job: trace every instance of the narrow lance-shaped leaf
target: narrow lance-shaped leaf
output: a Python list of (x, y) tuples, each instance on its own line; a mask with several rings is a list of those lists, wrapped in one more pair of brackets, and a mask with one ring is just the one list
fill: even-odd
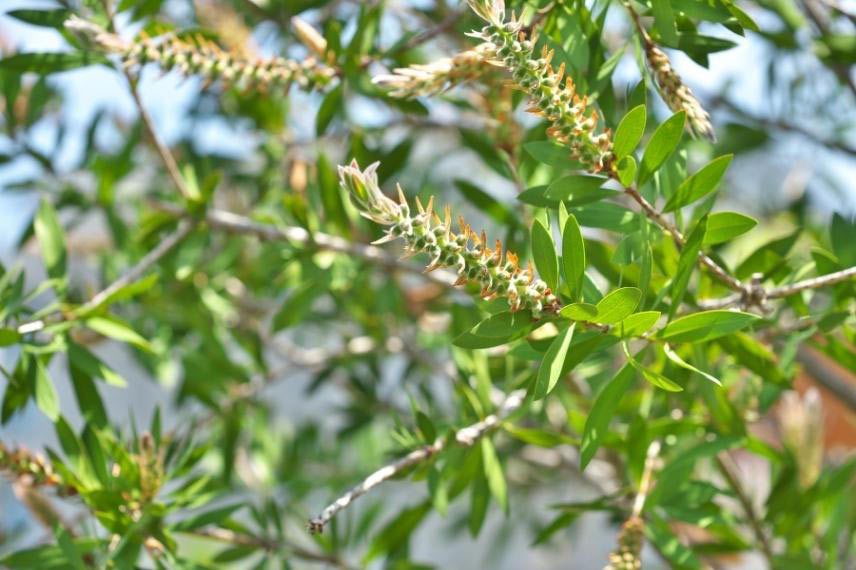
[(623, 117), (615, 131), (613, 147), (613, 151), (617, 161), (631, 154), (638, 144), (644, 133), (647, 117), (647, 111), (644, 104), (636, 106), (632, 109)]
[(597, 303), (597, 315), (593, 321), (603, 324), (613, 324), (618, 322), (631, 315), (638, 305), (641, 298), (641, 292), (638, 288), (632, 287), (625, 287), (614, 290)]
[(678, 266), (672, 281), (671, 292), (671, 305), (669, 309), (669, 319), (673, 318), (680, 306), (685, 294), (693, 269), (696, 267), (698, 258), (705, 234), (707, 225), (707, 217), (705, 216), (698, 222), (688, 238), (683, 248), (679, 259)]
[(581, 300), (583, 280), (586, 264), (586, 258), (585, 245), (579, 224), (573, 214), (569, 214), (563, 228), (562, 237), (562, 260), (564, 276), (570, 290), (571, 298), (575, 300)]
[(39, 359), (35, 359), (36, 363), (35, 388), (35, 397), (36, 403), (40, 410), (52, 421), (56, 421), (59, 416), (60, 410), (59, 398), (54, 385), (50, 378), (44, 365)]
[(759, 223), (753, 218), (746, 215), (734, 212), (716, 212), (708, 216), (707, 228), (703, 242), (704, 245), (713, 245), (726, 242), (753, 229)]
[(726, 310), (712, 310), (692, 314), (676, 319), (667, 325), (658, 335), (661, 339), (671, 342), (699, 342), (712, 340), (744, 329), (760, 318), (756, 315), (742, 312)]
[(57, 293), (62, 297), (65, 291), (66, 283), (66, 258), (65, 237), (57, 215), (52, 205), (46, 198), (41, 198), (34, 222), (34, 230), (40, 244), (48, 276), (56, 280)]
[(678, 111), (657, 128), (648, 143), (638, 172), (638, 182), (640, 186), (647, 182), (677, 148), (683, 132), (686, 116), (686, 111)]
[(497, 456), (496, 451), (490, 439), (486, 437), (481, 438), (482, 456), (484, 471), (490, 491), (502, 509), (507, 512), (508, 508), (507, 491), (506, 482), (503, 473), (502, 466)]
[(622, 396), (627, 392), (635, 376), (635, 368), (627, 362), (616, 375), (597, 395), (585, 423), (580, 450), (580, 468), (584, 469), (594, 456), (602, 441), (610, 421), (614, 415)]
[(558, 260), (553, 239), (549, 231), (540, 221), (536, 220), (533, 224), (532, 229), (532, 247), (533, 257), (537, 269), (541, 277), (554, 292), (558, 289)]
[(576, 323), (573, 323), (557, 335), (549, 347), (541, 363), (536, 380), (536, 384), (534, 390), (534, 396), (535, 400), (545, 398), (555, 387), (561, 374), (571, 341)]
[(671, 212), (698, 200), (715, 190), (725, 173), (734, 155), (729, 154), (717, 158), (713, 160), (683, 182), (669, 199), (664, 208), (664, 212)]

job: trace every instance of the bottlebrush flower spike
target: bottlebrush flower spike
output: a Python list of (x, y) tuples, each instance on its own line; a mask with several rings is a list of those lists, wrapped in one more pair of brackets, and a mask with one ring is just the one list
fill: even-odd
[(709, 115), (689, 88), (673, 68), (667, 54), (663, 51), (645, 34), (643, 38), (647, 61), (654, 74), (661, 96), (671, 110), (675, 112), (683, 110), (687, 113), (687, 129), (696, 137), (703, 137), (715, 142), (716, 138), (713, 126)]
[(459, 84), (481, 77), (497, 65), (495, 49), (491, 44), (481, 44), (475, 48), (461, 52), (450, 58), (445, 58), (426, 64), (418, 64), (405, 68), (396, 68), (393, 74), (379, 75), (373, 78), (372, 83), (391, 88), (390, 95), (394, 97), (409, 97), (435, 95), (443, 92)]
[(426, 272), (442, 267), (450, 267), (457, 273), (459, 285), (472, 281), (480, 285), (482, 298), (505, 297), (512, 311), (529, 310), (534, 318), (560, 311), (560, 303), (544, 281), (536, 277), (530, 264), (525, 270), (520, 268), (516, 254), (506, 251), (504, 255), (501, 240), (496, 240), (493, 250), (489, 249), (487, 237), (484, 231), (479, 235), (460, 217), (458, 233), (452, 231), (452, 212), (446, 207), (442, 220), (433, 210), (433, 197), (425, 207), (416, 199), (417, 212), (413, 215), (402, 190), (398, 185), (399, 202), (392, 201), (380, 190), (376, 173), (379, 162), (361, 170), (355, 160), (349, 166), (339, 166), (339, 174), (342, 187), (347, 190), (362, 215), (382, 225), (389, 226), (384, 237), (375, 243), (382, 243), (396, 239), (403, 239), (408, 254), (426, 253), (431, 257)]
[(12, 479), (26, 479), (30, 485), (52, 487), (62, 496), (68, 496), (76, 494), (75, 489), (64, 481), (61, 475), (55, 471), (42, 455), (32, 453), (25, 448), (9, 449), (0, 441), (0, 472), (4, 473)]
[(640, 554), (642, 546), (644, 534), (644, 523), (640, 517), (634, 516), (627, 520), (623, 526), (618, 538), (618, 549), (609, 555), (609, 563), (604, 568), (604, 570), (641, 570), (641, 561)]
[(550, 63), (553, 53), (545, 48), (539, 57), (534, 56), (534, 45), (522, 31), (522, 24), (512, 15), (510, 22), (504, 22), (505, 9), (502, 0), (469, 0), (470, 7), (488, 23), (485, 27), (469, 35), (482, 40), (495, 50), (498, 62), (511, 73), (514, 83), (530, 96), (532, 104), (529, 110), (545, 118), (550, 122), (549, 135), (571, 148), (571, 157), (580, 162), (590, 171), (597, 172), (611, 169), (613, 162), (611, 134), (608, 130), (597, 134), (597, 115), (592, 112), (586, 113), (587, 99), (578, 95), (570, 76), (563, 79), (564, 65), (554, 70)]
[(186, 75), (199, 75), (211, 82), (219, 80), (226, 84), (260, 89), (288, 88), (293, 82), (306, 89), (318, 88), (329, 84), (336, 71), (311, 57), (300, 62), (281, 58), (267, 60), (246, 58), (223, 50), (212, 42), (200, 37), (191, 42), (171, 34), (155, 38), (142, 38), (128, 42), (90, 22), (73, 16), (64, 22), (66, 28), (91, 40), (101, 49), (118, 55), (127, 67), (153, 62), (159, 64), (165, 71), (176, 70)]

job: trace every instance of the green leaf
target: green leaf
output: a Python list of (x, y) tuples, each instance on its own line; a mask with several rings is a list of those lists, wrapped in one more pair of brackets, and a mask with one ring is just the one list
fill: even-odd
[(744, 261), (740, 263), (734, 271), (734, 275), (739, 279), (747, 279), (754, 273), (758, 272), (766, 275), (787, 264), (786, 257), (801, 233), (801, 227), (790, 234), (762, 245), (748, 256)]
[(579, 321), (594, 322), (594, 320), (598, 314), (597, 306), (587, 303), (574, 303), (564, 307), (559, 313), (564, 317), (572, 320)]
[(527, 331), (532, 326), (533, 322), (530, 314), (525, 311), (509, 312), (511, 311), (504, 311), (491, 316), (474, 326), (470, 331), (471, 334), (483, 337), (504, 338), (508, 338), (516, 335), (522, 331)]
[(330, 123), (335, 116), (342, 108), (343, 89), (341, 84), (330, 90), (324, 97), (316, 116), (316, 136), (320, 136), (324, 134)]
[(272, 322), (272, 332), (277, 332), (298, 323), (305, 314), (310, 310), (313, 300), (325, 292), (324, 286), (314, 281), (307, 281), (297, 287), (284, 301), (275, 315)]
[[(408, 538), (417, 528), (426, 515), (431, 511), (431, 504), (428, 500), (418, 505), (403, 510), (386, 525), (375, 533), (375, 537), (363, 558), (361, 566), (365, 565), (382, 553), (393, 552), (405, 546)], [(484, 507), (486, 511), (489, 494), (484, 483)]]
[(613, 152), (617, 160), (621, 160), (632, 153), (643, 136), (647, 119), (647, 111), (644, 104), (635, 107), (626, 113), (618, 125), (615, 132), (613, 146)]
[(91, 376), (76, 366), (71, 365), (69, 369), (73, 388), (80, 412), (84, 418), (100, 428), (104, 428), (108, 427), (108, 421), (106, 412), (101, 398), (94, 382)]
[(655, 386), (670, 392), (679, 392), (683, 390), (681, 386), (671, 380), (661, 373), (651, 370), (639, 363), (630, 353), (626, 342), (622, 343), (625, 355), (629, 363), (650, 383)]
[(626, 233), (632, 231), (638, 227), (638, 214), (623, 206), (616, 204), (601, 202), (596, 202), (575, 209), (571, 212), (575, 215), (580, 226), (599, 228), (615, 232)]
[(576, 166), (575, 162), (571, 160), (569, 149), (566, 147), (550, 141), (534, 141), (523, 144), (523, 149), (536, 160), (555, 167), (566, 168), (572, 168)]
[(550, 199), (545, 196), (548, 186), (544, 185), (531, 187), (517, 195), (518, 200), (524, 203), (543, 208), (557, 208), (560, 202)]
[(735, 212), (716, 212), (708, 216), (707, 228), (703, 242), (704, 245), (713, 245), (726, 242), (742, 234), (747, 232), (756, 226), (758, 222), (754, 218)]
[(612, 192), (600, 192), (601, 186), (607, 182), (606, 178), (596, 176), (575, 174), (562, 177), (549, 184), (544, 196), (549, 199), (554, 200), (569, 200), (575, 205), (598, 200)]
[(700, 219), (687, 239), (686, 243), (682, 249), (675, 275), (672, 280), (670, 291), (671, 297), (671, 303), (668, 314), (670, 319), (674, 317), (682, 302), (693, 270), (696, 266), (706, 230), (707, 218), (706, 216)]
[(714, 159), (683, 182), (669, 199), (664, 208), (664, 212), (670, 212), (692, 203), (715, 190), (725, 173), (733, 157), (732, 153)]
[(546, 397), (555, 387), (558, 381), (562, 371), (574, 331), (575, 323), (574, 323), (559, 333), (554, 339), (547, 350), (539, 368), (533, 395), (536, 400)]
[(486, 479), (481, 474), (475, 478), (471, 487), (470, 508), (468, 519), (468, 526), (471, 534), (474, 538), (479, 534), (485, 519), (490, 496), (490, 491)]
[(569, 214), (563, 228), (562, 235), (562, 260), (564, 277), (569, 287), (572, 299), (582, 299), (583, 278), (586, 266), (586, 258), (585, 245), (581, 230), (576, 218), (573, 214)]
[(502, 466), (496, 454), (495, 448), (489, 438), (483, 437), (480, 441), (481, 443), (484, 472), (490, 491), (504, 512), (508, 512), (508, 503), (506, 482), (503, 473)]
[(670, 347), (668, 343), (664, 343), (663, 348), (664, 352), (669, 359), (677, 365), (700, 375), (721, 387), (721, 382), (715, 377), (693, 366), (685, 361)]
[(664, 375), (660, 373), (647, 368), (638, 363), (635, 366), (645, 379), (653, 385), (664, 390), (671, 392), (677, 392), (684, 391), (682, 387), (668, 378)]
[(70, 10), (63, 9), (45, 10), (23, 9), (7, 11), (6, 15), (32, 25), (46, 27), (58, 28), (63, 26), (65, 22), (71, 14)]
[(172, 528), (175, 532), (187, 532), (209, 525), (219, 525), (232, 514), (246, 505), (245, 503), (238, 503), (196, 514), (177, 522)]
[(632, 287), (627, 287), (614, 290), (597, 303), (597, 315), (593, 321), (603, 324), (614, 324), (624, 319), (633, 313), (641, 299), (642, 293), (638, 288)]
[(660, 311), (642, 311), (644, 312), (635, 313), (627, 317), (615, 325), (614, 331), (619, 332), (624, 337), (639, 336), (646, 332), (655, 325), (661, 315)]
[(477, 186), (465, 180), (457, 179), (453, 182), (463, 196), (472, 204), (495, 220), (500, 223), (516, 225), (517, 217), (508, 207), (497, 200), (492, 196)]
[(59, 397), (43, 363), (37, 357), (36, 362), (35, 389), (35, 400), (38, 407), (53, 423), (59, 418), (60, 407)]
[(856, 239), (852, 236), (856, 236), (856, 217), (848, 220), (838, 213), (833, 214), (830, 226), (830, 236), (833, 250), (842, 265), (846, 267), (856, 266)]
[(93, 52), (52, 52), (48, 53), (21, 53), (9, 56), (0, 60), (0, 70), (6, 70), (19, 73), (31, 72), (41, 74), (47, 74), (65, 71), (100, 63), (107, 63), (106, 59), (102, 56)]
[(686, 119), (686, 111), (679, 111), (672, 116), (659, 126), (652, 136), (645, 150), (640, 167), (637, 181), (640, 186), (647, 182), (659, 168), (672, 154), (676, 149), (681, 139)]
[(526, 428), (507, 423), (504, 423), (501, 428), (514, 438), (527, 443), (541, 447), (550, 448), (563, 444), (575, 445), (579, 445), (579, 441), (562, 433), (552, 432), (535, 428)]
[(59, 545), (66, 557), (69, 568), (76, 570), (86, 570), (81, 551), (77, 546), (66, 528), (60, 523), (54, 523), (53, 527), (53, 531)]
[(0, 347), (12, 345), (18, 343), (20, 340), (20, 334), (16, 330), (8, 328), (0, 328)]
[(128, 324), (121, 321), (114, 317), (91, 317), (85, 321), (86, 326), (96, 332), (105, 336), (121, 342), (131, 344), (147, 352), (154, 352), (154, 348), (147, 340), (132, 329)]
[(626, 187), (631, 186), (636, 175), (637, 169), (637, 163), (635, 159), (632, 155), (628, 155), (619, 161), (617, 174), (619, 179), (619, 182)]
[(678, 36), (675, 24), (675, 16), (669, 0), (652, 0), (652, 9), (654, 17), (654, 26), (660, 35), (662, 42), (666, 45), (672, 47), (676, 47), (678, 43)]
[(91, 423), (87, 423), (84, 427), (81, 437), (85, 452), (94, 473), (103, 488), (109, 486), (110, 477), (107, 466), (107, 462), (101, 441), (98, 433)]
[(584, 426), (580, 451), (580, 468), (584, 469), (594, 456), (608, 428), (609, 422), (614, 415), (621, 398), (628, 390), (635, 376), (635, 368), (627, 362), (611, 381), (604, 386), (596, 397), (587, 418)]
[(688, 315), (677, 319), (668, 324), (658, 335), (661, 339), (672, 342), (700, 342), (712, 340), (744, 329), (759, 319), (757, 315), (735, 311), (725, 310), (713, 310)]
[(128, 384), (123, 378), (86, 348), (73, 342), (68, 341), (68, 357), (70, 365), (78, 368), (93, 377), (102, 379), (109, 384), (120, 387), (124, 387)]
[(34, 230), (40, 244), (48, 276), (58, 281), (58, 294), (63, 298), (66, 285), (66, 270), (67, 258), (64, 233), (52, 204), (45, 198), (41, 198), (34, 222)]
[(94, 313), (101, 307), (108, 306), (116, 302), (128, 299), (144, 293), (153, 287), (159, 278), (159, 273), (152, 273), (152, 274), (124, 286), (115, 291), (106, 298), (100, 303), (85, 313), (78, 311), (77, 315), (82, 316)]
[(558, 289), (558, 260), (552, 236), (549, 230), (542, 224), (540, 220), (536, 220), (533, 224), (531, 233), (533, 258), (537, 269), (540, 276), (554, 292)]

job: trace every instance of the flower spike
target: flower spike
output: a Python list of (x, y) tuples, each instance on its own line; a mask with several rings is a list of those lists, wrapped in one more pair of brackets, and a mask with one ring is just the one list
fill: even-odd
[[(362, 170), (356, 162), (338, 168), (342, 188), (349, 193), (353, 202), (364, 216), (388, 228), (385, 236), (374, 243), (384, 243), (399, 238), (405, 242), (405, 257), (421, 252), (429, 255), (431, 260), (425, 271), (430, 272), (442, 267), (452, 268), (458, 275), (455, 285), (460, 285), (473, 281), (480, 285), (480, 297), (487, 298), (506, 297), (511, 310), (529, 310), (535, 319), (549, 313), (556, 314), (561, 307), (557, 299), (544, 282), (536, 278), (530, 264), (528, 284), (516, 276), (519, 272), (517, 255), (509, 251), (505, 252), (506, 265), (502, 263), (503, 247), (500, 240), (496, 240), (494, 251), (489, 250), (486, 232), (477, 235), (462, 217), (458, 218), (459, 234), (452, 233), (451, 224), (452, 214), (450, 208), (445, 207), (443, 220), (433, 212), (433, 197), (429, 200), (427, 210), (416, 198), (417, 214), (412, 216), (399, 188), (399, 204), (390, 199), (380, 190), (376, 173), (378, 162)], [(472, 237), (473, 247), (468, 246)]]

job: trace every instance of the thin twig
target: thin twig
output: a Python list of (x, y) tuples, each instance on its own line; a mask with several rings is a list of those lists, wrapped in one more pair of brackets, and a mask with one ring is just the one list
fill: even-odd
[[(634, 200), (641, 208), (643, 213), (670, 235), (679, 247), (683, 247), (686, 241), (681, 232), (633, 187), (624, 187), (624, 192)], [(707, 255), (699, 252), (699, 263), (708, 268), (715, 277), (731, 289), (747, 294), (750, 292), (748, 287), (738, 279), (734, 277)]]
[[(244, 216), (223, 210), (209, 209), (204, 218), (209, 225), (232, 233), (253, 235), (264, 240), (285, 240), (322, 250), (334, 251), (350, 255), (393, 269), (401, 270), (420, 275), (433, 282), (451, 289), (457, 278), (450, 272), (440, 270), (426, 274), (423, 269), (404, 262), (388, 254), (382, 249), (376, 246), (351, 242), (343, 238), (320, 232), (311, 233), (301, 227), (285, 226), (281, 227), (260, 223)], [(151, 205), (157, 209), (177, 217), (185, 216), (186, 212), (178, 206), (158, 202)]]
[(632, 517), (639, 517), (644, 507), (645, 502), (650, 491), (653, 480), (653, 474), (657, 465), (661, 446), (660, 442), (655, 440), (649, 445), (643, 470), (643, 474), (639, 485), (639, 489), (635, 498), (632, 511)]
[(733, 471), (734, 464), (727, 452), (716, 456), (715, 460), (719, 470), (734, 493), (742, 508), (760, 548), (767, 560), (769, 566), (772, 568), (774, 557), (773, 550), (768, 535), (764, 528), (760, 517), (756, 511), (751, 499), (747, 494), (741, 483)]
[(851, 379), (828, 364), (823, 359), (815, 350), (802, 346), (798, 346), (796, 359), (802, 366), (806, 373), (821, 386), (833, 394), (852, 411), (856, 413), (856, 391), (853, 387)]
[(766, 298), (778, 298), (790, 296), (807, 289), (811, 289), (829, 286), (851, 279), (856, 279), (856, 265), (849, 268), (829, 274), (800, 281), (768, 290), (766, 294)]
[(480, 421), (459, 430), (450, 438), (439, 438), (432, 444), (413, 451), (392, 463), (380, 468), (328, 506), (316, 517), (307, 522), (311, 533), (320, 533), (331, 519), (361, 496), (382, 483), (398, 475), (411, 467), (425, 462), (444, 449), (451, 443), (467, 446), (471, 446), (481, 437), (496, 426), (522, 405), (525, 397), (525, 391), (519, 390), (510, 393), (500, 405), (496, 414), (491, 414)]
[[(123, 68), (122, 72), (129, 85), (129, 89), (145, 129), (152, 143), (165, 166), (170, 177), (184, 199), (190, 199), (191, 195), (182, 176), (179, 171), (176, 160), (167, 147), (160, 141), (154, 128), (154, 124), (151, 118), (142, 102), (137, 89), (137, 81), (127, 68)], [(110, 0), (101, 0), (108, 17), (108, 29), (112, 34), (117, 32), (114, 20), (115, 15)]]
[(295, 557), (306, 560), (328, 564), (341, 569), (354, 568), (335, 555), (317, 552), (295, 545), (272, 539), (237, 533), (228, 529), (216, 527), (210, 527), (190, 531), (189, 534), (232, 544), (238, 546), (254, 547), (270, 552), (275, 552), (287, 548)]
[[(797, 294), (805, 290), (825, 287), (844, 282), (851, 279), (856, 279), (856, 265), (836, 272), (803, 280), (769, 289), (763, 289), (755, 294), (761, 299), (782, 298)], [(699, 306), (705, 309), (711, 309), (729, 307), (742, 301), (745, 299), (739, 292), (722, 298), (700, 301)]]
[(856, 148), (838, 140), (824, 138), (820, 135), (800, 125), (788, 122), (782, 119), (774, 118), (760, 117), (752, 114), (742, 109), (733, 102), (723, 97), (713, 99), (712, 105), (716, 106), (720, 106), (748, 121), (752, 122), (762, 127), (795, 133), (804, 137), (822, 146), (848, 154), (852, 156), (856, 156)]
[(59, 312), (44, 318), (24, 323), (17, 327), (17, 333), (22, 334), (32, 333), (42, 330), (49, 324), (66, 320), (73, 320), (94, 310), (110, 299), (110, 297), (123, 288), (137, 280), (144, 273), (177, 245), (192, 231), (195, 226), (191, 221), (182, 220), (177, 229), (169, 235), (135, 264), (117, 279), (95, 295), (88, 301), (74, 310), (66, 314)]
[(154, 128), (152, 120), (142, 102), (137, 89), (137, 83), (135, 79), (128, 70), (124, 68), (123, 73), (129, 85), (130, 92), (140, 115), (140, 118), (151, 142), (165, 166), (170, 177), (184, 199), (191, 199), (192, 195), (189, 191), (183, 177), (180, 172), (176, 161), (174, 157), (167, 147), (161, 142)]

